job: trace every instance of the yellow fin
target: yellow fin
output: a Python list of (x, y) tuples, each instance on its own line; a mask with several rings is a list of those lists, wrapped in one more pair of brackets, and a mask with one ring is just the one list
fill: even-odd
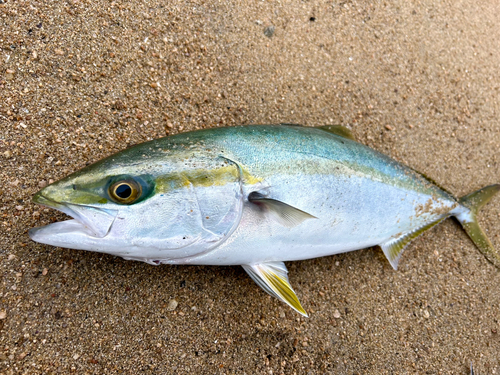
[[(314, 127), (317, 128), (345, 138), (350, 139), (354, 141), (356, 141), (356, 140), (352, 133), (350, 129), (344, 126), (340, 125), (324, 125), (322, 126), (318, 126)], [(281, 123), (278, 125), (285, 126), (295, 126), (304, 127), (304, 125), (291, 123)]]
[(500, 184), (495, 184), (483, 188), (464, 197), (459, 200), (460, 204), (468, 210), (456, 216), (460, 223), (471, 239), (487, 260), (500, 269), (500, 254), (498, 254), (477, 221), (477, 214), (481, 207), (485, 205), (494, 195), (500, 191)]
[(327, 125), (318, 127), (320, 129), (331, 133), (351, 140), (356, 141), (356, 140), (352, 133), (350, 129), (341, 125)]
[(247, 265), (242, 265), (242, 266), (252, 279), (263, 289), (269, 294), (279, 299), (287, 304), (302, 315), (308, 317), (307, 313), (300, 304), (299, 300), (289, 282), (287, 274), (288, 272), (284, 263), (282, 262), (268, 262), (266, 263)]
[(406, 246), (414, 239), (427, 230), (431, 228), (439, 223), (443, 220), (447, 218), (447, 216), (425, 225), (412, 231), (391, 239), (379, 245), (382, 249), (386, 257), (394, 269), (397, 270), (398, 264), (402, 254)]

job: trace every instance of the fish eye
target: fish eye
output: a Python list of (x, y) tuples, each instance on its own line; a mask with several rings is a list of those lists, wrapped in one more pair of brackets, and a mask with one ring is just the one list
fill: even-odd
[(131, 179), (127, 179), (116, 182), (109, 187), (108, 192), (110, 197), (116, 202), (122, 204), (129, 204), (133, 203), (140, 197), (142, 192), (142, 188), (140, 184), (135, 181)]

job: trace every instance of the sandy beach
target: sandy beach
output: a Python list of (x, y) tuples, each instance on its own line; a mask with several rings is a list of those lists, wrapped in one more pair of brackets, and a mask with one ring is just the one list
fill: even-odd
[[(469, 374), (471, 362), (479, 375), (500, 374), (500, 272), (482, 256), (456, 221), (449, 219), (411, 242), (395, 272), (378, 248), (287, 264), (290, 280), (310, 318), (302, 317), (255, 285), (241, 267), (154, 266), (96, 253), (58, 248), (31, 242), (27, 229), (65, 219), (64, 214), (32, 204), (31, 197), (42, 187), (119, 150), (152, 139), (191, 130), (231, 125), (293, 123), (307, 126), (337, 124), (349, 127), (359, 141), (427, 175), (458, 197), (500, 181), (500, 4), (496, 1), (256, 1), (124, 1), (94, 0), (42, 1), (0, 0), (0, 374), (465, 374)], [(481, 210), (480, 223), (500, 253), (500, 196)]]

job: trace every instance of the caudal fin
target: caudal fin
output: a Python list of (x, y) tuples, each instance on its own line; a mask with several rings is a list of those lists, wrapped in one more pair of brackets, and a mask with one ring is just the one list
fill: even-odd
[(468, 210), (456, 216), (459, 221), (470, 238), (486, 258), (489, 261), (498, 268), (500, 269), (500, 256), (496, 251), (477, 221), (477, 213), (496, 193), (500, 191), (500, 184), (495, 184), (483, 188), (466, 196), (462, 197), (459, 201), (460, 204), (468, 209)]

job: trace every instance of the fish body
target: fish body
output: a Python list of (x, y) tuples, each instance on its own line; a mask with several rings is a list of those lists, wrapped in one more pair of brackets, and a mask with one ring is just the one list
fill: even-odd
[(56, 246), (102, 252), (154, 264), (242, 265), (249, 274), (264, 290), (282, 300), (301, 313), (305, 313), (289, 283), (284, 262), (325, 256), (380, 245), (395, 269), (403, 249), (411, 240), (430, 227), (451, 216), (457, 217), (479, 248), (496, 262), (497, 256), (475, 220), (476, 211), (500, 189), (500, 185), (493, 185), (462, 199), (457, 199), (422, 175), (386, 156), (353, 140), (345, 129), (333, 126), (316, 128), (291, 125), (260, 125), (218, 128), (180, 134), (143, 143), (102, 160), (42, 189), (34, 198), (34, 202), (61, 210), (75, 219), (30, 230), (31, 239)]

